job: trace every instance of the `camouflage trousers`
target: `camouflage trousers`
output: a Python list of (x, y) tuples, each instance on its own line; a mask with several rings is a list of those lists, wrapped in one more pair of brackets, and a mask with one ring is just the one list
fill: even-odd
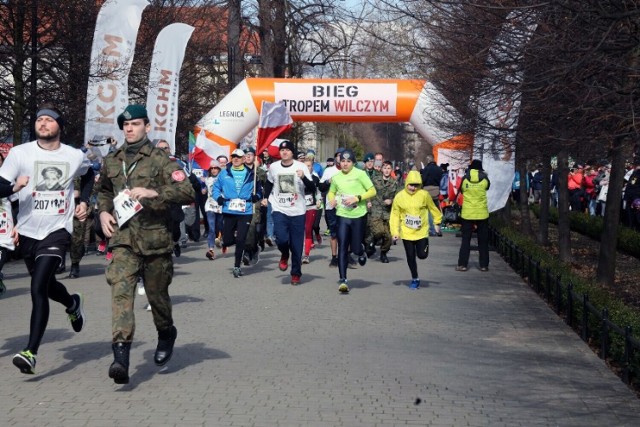
[(111, 286), (112, 296), (112, 342), (132, 342), (135, 331), (135, 324), (134, 303), (138, 278), (142, 277), (147, 298), (151, 306), (153, 319), (157, 330), (165, 330), (173, 325), (171, 300), (169, 296), (168, 289), (173, 277), (173, 261), (170, 253), (158, 255), (143, 256), (132, 251), (130, 247), (113, 247), (113, 259), (106, 269), (106, 281)]
[(249, 251), (253, 252), (257, 251), (258, 242), (260, 237), (261, 230), (257, 229), (261, 226), (261, 212), (259, 206), (254, 206), (253, 216), (249, 228), (245, 242), (245, 249)]
[(74, 215), (73, 222), (73, 232), (71, 236), (70, 253), (71, 264), (79, 263), (82, 259), (84, 255), (85, 251), (85, 239), (88, 228), (92, 227), (93, 221), (88, 219), (88, 218), (84, 221), (79, 221)]
[(381, 252), (387, 252), (390, 250), (392, 242), (392, 237), (390, 233), (389, 220), (381, 218), (377, 218), (369, 216), (368, 221), (368, 227), (369, 233), (367, 233), (367, 244), (375, 243), (379, 240), (382, 240), (381, 247), (380, 246)]

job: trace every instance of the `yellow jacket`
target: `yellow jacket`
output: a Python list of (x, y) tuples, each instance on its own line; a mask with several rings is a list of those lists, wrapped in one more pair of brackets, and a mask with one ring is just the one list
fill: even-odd
[[(428, 238), (428, 232), (429, 228), (428, 219), (428, 212), (432, 213), (434, 220), (434, 224), (440, 225), (442, 218), (442, 213), (436, 206), (428, 192), (422, 189), (422, 180), (419, 171), (413, 170), (409, 172), (405, 182), (405, 188), (396, 195), (393, 201), (390, 218), (390, 230), (392, 236), (398, 236), (404, 240), (409, 240), (413, 241)], [(418, 189), (415, 193), (411, 194), (407, 191), (407, 184), (418, 184)]]

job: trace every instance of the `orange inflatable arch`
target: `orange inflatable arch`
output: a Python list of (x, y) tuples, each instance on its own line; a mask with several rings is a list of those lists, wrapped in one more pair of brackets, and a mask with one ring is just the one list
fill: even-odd
[(325, 122), (410, 122), (418, 133), (432, 145), (450, 139), (453, 135), (446, 135), (439, 131), (435, 118), (443, 111), (440, 101), (439, 94), (432, 84), (424, 80), (374, 79), (294, 79), (248, 78), (240, 83), (199, 121), (196, 126), (196, 134), (204, 130), (207, 138), (221, 146), (232, 149), (258, 125), (262, 101), (275, 102), (284, 101), (294, 121)]

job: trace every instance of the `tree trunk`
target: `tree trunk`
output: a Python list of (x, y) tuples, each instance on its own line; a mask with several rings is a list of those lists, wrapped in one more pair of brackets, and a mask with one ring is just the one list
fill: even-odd
[(242, 21), (241, 10), (242, 0), (228, 0), (228, 29), (227, 27), (228, 39), (227, 45), (228, 53), (228, 68), (229, 90), (231, 90), (244, 79), (243, 59), (244, 53), (241, 48), (240, 43), (240, 37), (242, 26)]
[[(611, 286), (615, 284), (615, 273), (617, 249), (617, 239), (609, 236), (617, 236), (618, 227), (620, 216), (623, 184), (624, 185), (625, 162), (628, 157), (628, 153), (625, 146), (626, 138), (619, 137), (613, 140), (613, 146), (611, 151), (612, 157), (612, 161), (602, 234), (600, 237), (600, 247), (596, 275), (596, 279), (599, 283)], [(632, 147), (629, 142), (627, 147)]]
[(528, 173), (526, 165), (526, 162), (522, 161), (524, 162), (520, 162), (519, 170), (520, 176), (520, 202), (521, 224), (521, 231), (528, 236), (533, 236), (533, 231), (531, 223), (530, 214), (528, 203), (528, 197), (529, 193), (528, 188)]
[(23, 67), (26, 62), (25, 48), (23, 34), (24, 36), (26, 17), (26, 8), (24, 3), (19, 1), (13, 31), (13, 36), (14, 44), (12, 48), (15, 59), (11, 70), (15, 91), (15, 95), (12, 107), (13, 113), (12, 133), (14, 145), (19, 145), (22, 141), (25, 120), (26, 106), (27, 101), (25, 98), (26, 92)]
[(558, 154), (557, 158), (558, 168), (557, 166), (558, 180), (557, 188), (558, 194), (558, 242), (559, 256), (561, 261), (568, 262), (571, 260), (571, 236), (569, 216), (569, 204), (568, 181), (568, 154), (563, 148)]
[(260, 48), (262, 67), (262, 77), (274, 77), (274, 63), (273, 54), (274, 44), (272, 26), (273, 19), (271, 14), (272, 8), (270, 0), (258, 0), (258, 11), (259, 25), (258, 32), (260, 40)]
[(551, 169), (550, 156), (547, 154), (543, 154), (542, 159), (542, 168), (541, 172), (543, 176), (542, 188), (540, 202), (539, 218), (538, 241), (539, 245), (548, 246), (549, 244), (549, 235), (548, 231), (549, 223), (550, 188)]

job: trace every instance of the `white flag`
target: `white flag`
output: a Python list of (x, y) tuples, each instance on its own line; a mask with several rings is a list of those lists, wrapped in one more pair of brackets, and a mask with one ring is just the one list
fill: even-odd
[(474, 140), (474, 158), (481, 160), (491, 182), (491, 186), (487, 193), (489, 212), (501, 209), (506, 203), (511, 190), (515, 168), (515, 147), (516, 133), (519, 117), (521, 92), (519, 87), (523, 77), (518, 62), (522, 60), (523, 50), (537, 27), (535, 12), (518, 9), (507, 16), (506, 21), (489, 52), (488, 66), (492, 74), (481, 89), (483, 94), (477, 100), (479, 123)]
[(150, 72), (146, 106), (149, 116), (151, 127), (148, 137), (151, 141), (165, 140), (170, 144), (171, 153), (175, 153), (175, 138), (178, 115), (179, 81), (180, 71), (184, 57), (186, 46), (195, 27), (180, 23), (174, 23), (164, 28), (157, 36)]
[(94, 35), (91, 54), (90, 74), (87, 92), (85, 127), (85, 139), (103, 156), (107, 154), (109, 147), (106, 143), (107, 138), (114, 136), (120, 146), (124, 142), (122, 133), (117, 124), (117, 116), (122, 113), (128, 104), (128, 78), (134, 54), (137, 34), (143, 10), (148, 4), (148, 0), (108, 0), (103, 5), (98, 15)]

